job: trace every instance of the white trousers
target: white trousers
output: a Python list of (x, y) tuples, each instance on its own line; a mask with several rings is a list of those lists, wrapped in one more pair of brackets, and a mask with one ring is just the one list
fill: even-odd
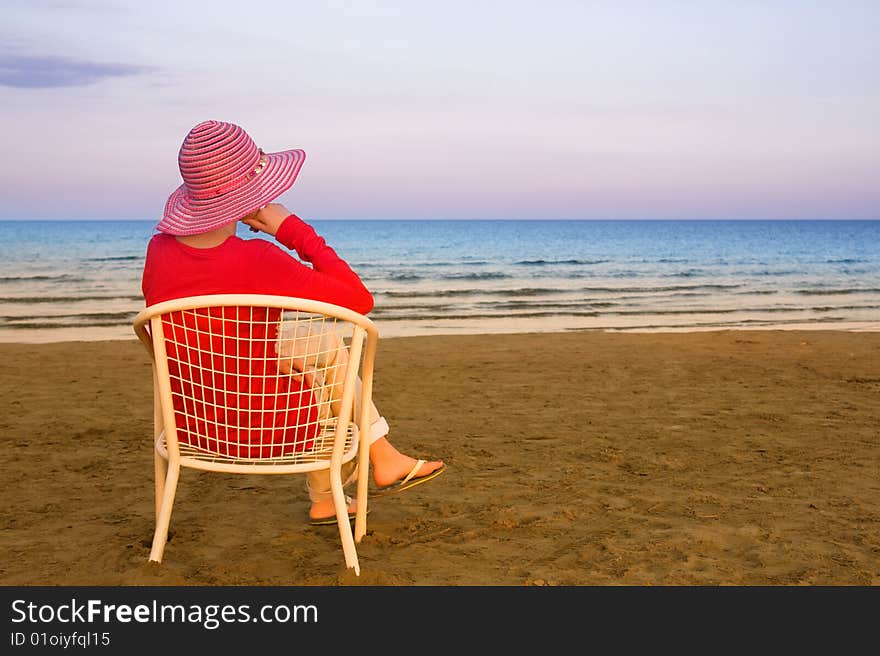
[[(327, 398), (318, 398), (319, 415), (322, 419), (338, 415), (341, 409), (342, 392), (349, 360), (348, 349), (339, 335), (335, 331), (323, 327), (316, 321), (314, 326), (283, 321), (280, 327), (275, 349), (279, 357), (279, 369), (286, 373), (303, 376), (311, 388)], [(329, 470), (308, 472), (307, 488), (312, 502), (322, 501), (331, 497)], [(371, 401), (369, 408), (369, 433), (367, 437), (370, 444), (387, 435), (390, 429), (387, 423)], [(357, 466), (354, 459), (343, 465), (342, 474), (344, 484), (349, 484), (356, 479)], [(362, 385), (358, 377), (356, 393), (356, 409), (360, 409)]]

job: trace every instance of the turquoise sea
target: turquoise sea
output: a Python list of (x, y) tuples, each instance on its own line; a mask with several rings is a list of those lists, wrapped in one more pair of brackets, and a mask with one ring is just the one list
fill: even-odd
[[(880, 221), (547, 221), (316, 221), (312, 224), (364, 279), (377, 301), (372, 317), (383, 336), (461, 333), (592, 330), (691, 330), (751, 328), (821, 328), (880, 330)], [(121, 221), (0, 221), (0, 342), (132, 338), (131, 319), (141, 309), (140, 278), (145, 248), (153, 230), (153, 222)], [(263, 238), (239, 227), (242, 238)]]

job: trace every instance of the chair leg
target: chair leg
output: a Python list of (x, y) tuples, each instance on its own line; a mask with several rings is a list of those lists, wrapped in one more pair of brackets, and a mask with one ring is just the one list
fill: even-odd
[(359, 461), (360, 465), (358, 474), (357, 485), (357, 507), (354, 536), (355, 542), (359, 543), (366, 533), (370, 462), (369, 455), (369, 439), (362, 439), (359, 445)]
[(167, 467), (168, 473), (165, 481), (161, 504), (157, 517), (155, 530), (149, 560), (156, 562), (161, 562), (167, 538), (171, 515), (180, 469), (179, 463), (170, 463)]
[(331, 472), (331, 490), (335, 508), (345, 560), (346, 567), (355, 569), (355, 574), (359, 576), (360, 571), (356, 549), (351, 527), (348, 517), (348, 510), (341, 479), (341, 474), (339, 471)]
[(164, 493), (165, 481), (167, 477), (167, 461), (160, 455), (158, 451), (154, 450), (155, 472), (155, 514), (156, 522), (158, 523), (162, 504), (162, 500)]

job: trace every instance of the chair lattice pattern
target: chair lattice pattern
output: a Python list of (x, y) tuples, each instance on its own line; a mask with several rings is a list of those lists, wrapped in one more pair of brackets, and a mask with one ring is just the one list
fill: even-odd
[[(340, 348), (345, 348), (344, 323), (331, 316), (297, 311), (284, 312), (273, 307), (209, 307), (172, 311), (161, 316), (178, 439), (182, 457), (212, 462), (265, 465), (303, 463), (330, 458), (338, 413), (333, 412), (334, 387), (341, 387), (345, 373), (346, 359), (337, 356)], [(346, 451), (352, 446), (353, 426), (349, 424)]]

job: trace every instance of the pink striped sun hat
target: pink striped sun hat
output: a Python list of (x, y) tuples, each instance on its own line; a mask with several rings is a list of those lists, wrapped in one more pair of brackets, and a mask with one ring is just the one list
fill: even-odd
[(296, 149), (273, 153), (264, 153), (241, 127), (231, 123), (215, 121), (205, 121), (195, 126), (187, 135), (179, 152), (178, 162), (183, 184), (171, 194), (165, 206), (163, 216), (156, 226), (156, 230), (173, 235), (190, 235), (204, 233), (238, 220), (271, 202), (293, 185), (305, 159), (305, 151)]

